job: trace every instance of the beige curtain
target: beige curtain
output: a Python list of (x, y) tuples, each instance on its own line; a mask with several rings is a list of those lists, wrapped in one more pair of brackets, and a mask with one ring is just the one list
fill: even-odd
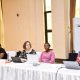
[(70, 25), (71, 35), (70, 46), (71, 44), (70, 49), (71, 52), (74, 48), (73, 47), (73, 19), (75, 16), (75, 10), (76, 4), (76, 0), (70, 0)]
[(1, 4), (1, 0), (0, 2), (0, 43), (2, 46), (3, 48), (4, 46), (4, 29), (2, 17), (2, 13)]

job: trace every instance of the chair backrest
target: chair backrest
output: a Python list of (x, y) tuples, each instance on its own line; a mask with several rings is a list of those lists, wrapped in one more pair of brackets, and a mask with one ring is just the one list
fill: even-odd
[(71, 61), (76, 61), (78, 53), (69, 53), (69, 57), (68, 60)]
[(8, 55), (8, 59), (12, 60), (11, 59), (12, 56), (13, 58), (16, 54), (16, 51), (6, 51), (7, 55)]

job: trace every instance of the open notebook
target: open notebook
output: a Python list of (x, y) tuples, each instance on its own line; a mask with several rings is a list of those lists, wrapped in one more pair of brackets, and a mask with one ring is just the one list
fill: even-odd
[(76, 69), (80, 70), (80, 68), (79, 64), (75, 61), (63, 61), (64, 64), (66, 68), (71, 69)]

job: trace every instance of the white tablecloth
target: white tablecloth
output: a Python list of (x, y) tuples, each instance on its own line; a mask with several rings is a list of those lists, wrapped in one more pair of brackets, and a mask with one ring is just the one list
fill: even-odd
[(61, 68), (57, 74), (57, 80), (80, 80), (80, 70), (69, 69), (63, 68), (62, 69)]
[(2, 59), (0, 62), (0, 80), (80, 80), (80, 70), (75, 70), (63, 68), (60, 67), (64, 67), (63, 64), (52, 64), (42, 63), (38, 63), (41, 65), (33, 66), (34, 63), (30, 62), (32, 63), (27, 62), (25, 63), (5, 63), (5, 59), (4, 62)]

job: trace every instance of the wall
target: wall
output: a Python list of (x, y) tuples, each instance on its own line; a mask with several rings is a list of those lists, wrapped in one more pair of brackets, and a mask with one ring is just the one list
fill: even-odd
[(69, 53), (69, 32), (68, 25), (69, 27), (68, 22), (69, 24), (68, 19), (69, 21), (68, 16), (69, 16), (68, 11), (68, 1), (66, 0), (52, 0), (52, 16), (53, 30), (53, 43), (54, 47), (53, 45), (56, 56), (56, 58), (61, 58), (63, 59), (67, 58), (68, 55), (66, 54)]
[[(32, 45), (32, 47), (38, 51), (42, 50), (43, 49), (44, 37), (44, 26), (43, 21), (44, 23), (43, 14), (43, 7), (42, 0), (2, 0), (3, 10), (3, 14), (4, 26), (4, 30), (5, 34), (4, 32), (5, 46), (6, 50), (22, 50), (22, 46), (24, 42), (24, 41), (28, 40), (31, 41)], [(19, 15), (19, 16), (16, 15), (20, 14)]]
[[(39, 51), (43, 50), (44, 36), (44, 21), (43, 17), (44, 19), (43, 8), (43, 4), (42, 0), (2, 0), (3, 2), (3, 18), (4, 22), (5, 38), (5, 46), (6, 50), (21, 50), (22, 48), (23, 42), (27, 40), (28, 40), (32, 42), (33, 49), (34, 48), (38, 51)], [(68, 30), (69, 31), (68, 27), (69, 21), (68, 22), (69, 18), (68, 20), (69, 15), (68, 8), (68, 0), (52, 0), (52, 15), (53, 31), (53, 45), (54, 51), (56, 55), (56, 58), (67, 58), (67, 54), (69, 51), (69, 34)], [(18, 16), (17, 17), (17, 12), (20, 15)]]
[(1, 43), (1, 0), (0, 2), (0, 45)]

